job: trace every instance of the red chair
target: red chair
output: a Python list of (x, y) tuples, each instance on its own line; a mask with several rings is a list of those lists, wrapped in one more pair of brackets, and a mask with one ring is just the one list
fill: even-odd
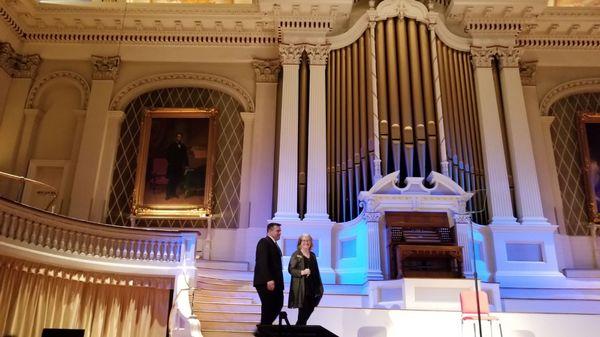
[(167, 171), (168, 163), (165, 158), (154, 158), (152, 164), (152, 171), (150, 177), (150, 187), (155, 194), (158, 187), (166, 186), (168, 184)]
[[(463, 335), (464, 325), (465, 321), (473, 322), (474, 336), (475, 337), (477, 336), (476, 328), (478, 320), (477, 295), (477, 292), (468, 290), (470, 291), (462, 291), (460, 294), (460, 299), (462, 316), (461, 321), (461, 335)], [(493, 321), (497, 322), (501, 337), (503, 337), (502, 328), (498, 317), (490, 315), (489, 302), (487, 294), (483, 291), (479, 291), (479, 308), (480, 316), (482, 321), (488, 321), (490, 325), (490, 335), (493, 336)]]

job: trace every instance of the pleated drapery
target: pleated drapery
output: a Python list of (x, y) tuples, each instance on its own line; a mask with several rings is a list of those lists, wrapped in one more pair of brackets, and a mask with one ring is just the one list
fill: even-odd
[(90, 277), (78, 272), (61, 271), (41, 266), (35, 266), (5, 258), (0, 258), (0, 334), (4, 336), (27, 337), (40, 337), (44, 328), (56, 328), (85, 329), (85, 337), (165, 337), (167, 330), (167, 318), (170, 306), (170, 289), (114, 284), (110, 276), (102, 277)]

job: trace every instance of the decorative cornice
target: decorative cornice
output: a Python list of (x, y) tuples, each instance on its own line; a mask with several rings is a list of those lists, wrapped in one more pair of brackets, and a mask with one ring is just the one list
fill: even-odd
[(559, 85), (550, 90), (543, 98), (540, 104), (540, 111), (542, 115), (548, 115), (550, 107), (559, 100), (568, 96), (580, 94), (600, 91), (600, 78), (589, 78), (585, 79), (582, 79), (570, 81)]
[(496, 52), (496, 48), (482, 47), (471, 47), (471, 51), (473, 67), (478, 68), (487, 68), (491, 67), (492, 58)]
[(246, 112), (250, 112), (254, 111), (254, 103), (249, 93), (236, 82), (224, 77), (212, 74), (196, 73), (166, 73), (146, 77), (136, 80), (128, 84), (115, 95), (110, 106), (111, 110), (123, 110), (126, 104), (138, 95), (151, 90), (173, 86), (181, 86), (185, 84), (192, 86), (203, 87), (216, 90), (227, 93), (237, 100), (243, 107)]
[(93, 69), (92, 76), (93, 80), (117, 80), (118, 74), (120, 63), (120, 56), (102, 56), (92, 55), (91, 60)]
[(360, 37), (365, 31), (369, 26), (369, 13), (364, 13), (353, 25), (353, 26), (346, 30), (341, 34), (333, 36), (327, 37), (327, 41), (330, 45), (331, 50), (339, 49), (350, 45), (360, 38)]
[(75, 84), (79, 90), (81, 95), (80, 106), (81, 109), (86, 109), (87, 107), (90, 91), (90, 87), (88, 83), (80, 74), (69, 71), (58, 71), (49, 74), (35, 81), (35, 82), (30, 90), (26, 103), (26, 108), (32, 108), (36, 107), (39, 94), (42, 88), (47, 85), (51, 81), (57, 79), (66, 79)]
[(281, 65), (279, 59), (265, 60), (259, 59), (255, 59), (252, 63), (256, 76), (256, 82), (263, 83), (277, 83), (279, 78), (279, 74), (281, 70)]
[(0, 65), (12, 78), (34, 78), (37, 74), (37, 72), (42, 60), (40, 56), (36, 54), (34, 55), (24, 55), (16, 53), (15, 51), (9, 43), (4, 42), (0, 44)]
[(288, 64), (289, 65), (296, 65), (300, 63), (300, 59), (305, 46), (302, 45), (284, 44), (279, 44), (279, 51), (281, 62), (284, 65)]
[(309, 59), (310, 65), (326, 65), (328, 58), (330, 49), (330, 45), (305, 45), (305, 49), (307, 53)]
[(522, 52), (522, 48), (506, 47), (497, 47), (496, 52), (498, 57), (500, 68), (515, 68), (519, 67), (519, 62)]
[(536, 84), (536, 77), (535, 79), (537, 65), (537, 61), (531, 61), (529, 62), (521, 62), (519, 66), (521, 81), (524, 86), (535, 86)]

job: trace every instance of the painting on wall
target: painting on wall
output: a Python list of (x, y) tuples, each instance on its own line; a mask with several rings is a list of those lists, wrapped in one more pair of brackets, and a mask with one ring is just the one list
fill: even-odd
[(210, 214), (211, 206), (211, 192), (215, 155), (217, 127), (217, 109), (187, 109), (162, 108), (146, 110), (141, 132), (132, 215), (138, 218), (192, 218)]
[(581, 114), (579, 131), (583, 162), (585, 186), (587, 201), (587, 209), (589, 214), (590, 222), (600, 223), (600, 133), (600, 114), (595, 113), (585, 113)]

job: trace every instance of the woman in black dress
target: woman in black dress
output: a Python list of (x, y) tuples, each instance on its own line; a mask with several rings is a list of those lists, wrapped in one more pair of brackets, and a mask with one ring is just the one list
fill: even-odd
[(303, 234), (298, 238), (297, 250), (291, 255), (288, 270), (292, 277), (291, 281), (288, 308), (299, 308), (298, 319), (296, 325), (306, 325), (308, 320), (314, 309), (318, 305), (323, 294), (323, 286), (320, 275), (316, 255), (312, 252), (313, 242), (311, 235)]

